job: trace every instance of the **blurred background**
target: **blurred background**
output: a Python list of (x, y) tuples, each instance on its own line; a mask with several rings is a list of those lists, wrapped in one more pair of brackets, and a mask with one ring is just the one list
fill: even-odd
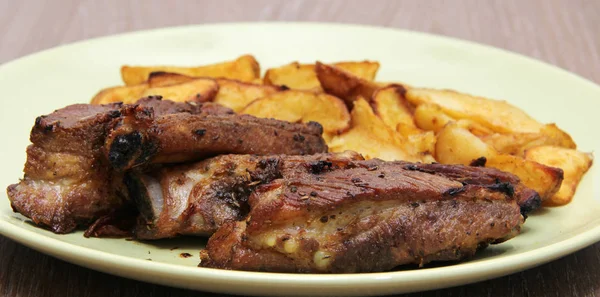
[(20, 1), (0, 0), (0, 28), (2, 45), (0, 49), (0, 63), (40, 50), (79, 40), (131, 31), (172, 26), (222, 22), (300, 21), (351, 23), (399, 28), (427, 32), (470, 40), (514, 51), (548, 62), (577, 73), (600, 83), (600, 40), (598, 32), (600, 28), (600, 0), (486, 0), (427, 0), (417, 1), (373, 0), (369, 1), (351, 0), (260, 0), (246, 1), (224, 0), (209, 1), (111, 0), (104, 1), (82, 0), (28, 0)]

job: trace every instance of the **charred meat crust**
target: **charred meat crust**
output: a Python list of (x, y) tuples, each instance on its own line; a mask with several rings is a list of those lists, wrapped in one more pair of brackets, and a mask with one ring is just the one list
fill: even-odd
[(267, 156), (245, 155), (223, 155), (192, 164), (171, 166), (152, 172), (136, 172), (128, 174), (127, 182), (130, 196), (136, 202), (141, 214), (134, 232), (138, 239), (155, 239), (173, 237), (180, 235), (212, 235), (224, 222), (243, 219), (248, 213), (248, 198), (255, 188), (270, 181), (311, 171), (310, 164), (323, 162), (330, 164), (332, 169), (338, 169), (354, 161), (363, 159), (359, 154), (351, 152), (340, 154), (321, 154), (302, 156), (275, 155)]
[[(249, 198), (250, 211), (246, 220), (226, 223), (210, 239), (206, 249), (202, 253), (202, 266), (230, 269), (289, 272), (329, 272), (338, 273), (384, 271), (403, 264), (414, 263), (422, 265), (432, 261), (459, 260), (472, 255), (481, 247), (508, 239), (517, 234), (524, 219), (518, 202), (523, 192), (514, 191), (506, 184), (488, 176), (499, 174), (484, 168), (469, 169), (465, 166), (429, 166), (419, 169), (422, 164), (372, 160), (354, 162), (344, 170), (334, 170), (314, 174), (310, 171), (296, 172), (292, 177), (284, 177), (258, 187)], [(474, 173), (479, 169), (481, 177), (477, 178)], [(451, 194), (451, 189), (462, 189)], [(467, 171), (462, 175), (458, 174), (462, 169)]]
[[(443, 164), (418, 164), (420, 163), (410, 164), (405, 165), (405, 169), (430, 173), (431, 174), (443, 176), (456, 180), (464, 184), (474, 183), (485, 184), (491, 189), (503, 191), (510, 195), (517, 197), (517, 202), (521, 207), (521, 212), (524, 216), (540, 207), (542, 202), (540, 195), (535, 191), (523, 185), (520, 181), (518, 177), (512, 174), (492, 168), (488, 168), (473, 166), (447, 165)], [(453, 191), (460, 191), (459, 188)]]
[(260, 119), (248, 115), (176, 113), (162, 116), (150, 116), (146, 118), (140, 118), (124, 115), (120, 123), (107, 138), (106, 145), (107, 156), (114, 168), (123, 170), (149, 163), (173, 163), (196, 160), (220, 154), (254, 154), (258, 155), (275, 154), (304, 155), (327, 152), (327, 147), (321, 135), (323, 131), (320, 124), (313, 122), (306, 124), (296, 124), (270, 119)]
[[(80, 225), (86, 226), (100, 217), (120, 208), (127, 199), (127, 192), (122, 183), (122, 173), (114, 172), (105, 157), (104, 148), (106, 137), (114, 127), (120, 125), (125, 114), (140, 119), (173, 112), (228, 114), (230, 110), (208, 104), (194, 104), (178, 103), (151, 97), (140, 100), (137, 105), (125, 105), (118, 103), (103, 105), (77, 104), (68, 106), (36, 119), (30, 135), (31, 144), (27, 150), (27, 159), (24, 169), (24, 177), (18, 184), (10, 185), (6, 190), (14, 211), (18, 212), (30, 218), (37, 224), (48, 227), (56, 233), (68, 233)], [(135, 141), (135, 137), (126, 141)]]
[(120, 179), (110, 169), (102, 156), (102, 148), (105, 136), (110, 129), (114, 119), (120, 116), (122, 104), (111, 104), (99, 106), (76, 104), (58, 110), (48, 115), (37, 118), (31, 132), (30, 139), (32, 143), (27, 150), (27, 159), (24, 170), (24, 177), (18, 184), (10, 185), (6, 191), (14, 210), (30, 218), (37, 224), (49, 227), (54, 233), (69, 233), (80, 224), (88, 224), (98, 216), (120, 206), (126, 194), (114, 181)]

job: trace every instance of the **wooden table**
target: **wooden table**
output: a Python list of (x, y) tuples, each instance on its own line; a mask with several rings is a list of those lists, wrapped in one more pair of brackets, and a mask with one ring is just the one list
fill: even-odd
[[(20, 1), (0, 0), (0, 63), (44, 49), (79, 40), (129, 31), (179, 25), (241, 21), (313, 21), (367, 24), (423, 31), (471, 40), (518, 52), (557, 65), (600, 84), (600, 1), (516, 0), (483, 1), (477, 0), (443, 1), (268, 1), (124, 1), (120, 0), (102, 1)], [(90, 270), (49, 257), (18, 244), (0, 236), (0, 296), (192, 296), (205, 294), (150, 284), (117, 277)], [(600, 242), (574, 254), (534, 269), (493, 280), (454, 288), (414, 294), (410, 296), (600, 296)]]

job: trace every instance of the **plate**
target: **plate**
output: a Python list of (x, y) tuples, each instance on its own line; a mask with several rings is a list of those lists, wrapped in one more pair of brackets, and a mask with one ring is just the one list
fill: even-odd
[[(404, 81), (409, 84), (453, 89), (494, 98), (505, 99), (528, 112), (541, 122), (555, 122), (572, 135), (582, 151), (597, 151), (600, 147), (600, 139), (592, 131), (600, 126), (600, 117), (596, 114), (600, 107), (600, 86), (552, 66), (504, 51), (468, 42), (418, 33), (371, 27), (327, 24), (255, 23), (251, 24), (225, 24), (172, 28), (132, 33), (85, 41), (40, 52), (0, 66), (0, 87), (3, 97), (0, 103), (0, 128), (5, 142), (0, 147), (0, 183), (3, 187), (16, 182), (21, 178), (29, 132), (36, 117), (72, 103), (86, 103), (100, 88), (120, 84), (119, 67), (123, 64), (152, 64), (199, 65), (232, 59), (247, 52), (255, 55), (264, 69), (297, 60), (304, 62), (372, 59), (380, 61), (382, 66), (378, 78), (383, 81)], [(129, 278), (178, 287), (226, 293), (272, 295), (355, 295), (400, 293), (459, 285), (497, 277), (523, 270), (566, 255), (600, 240), (600, 197), (598, 189), (599, 166), (595, 165), (585, 176), (572, 203), (564, 207), (545, 209), (527, 219), (521, 235), (500, 245), (493, 246), (469, 261), (453, 265), (381, 273), (334, 275), (261, 273), (198, 268), (198, 252), (205, 242), (196, 238), (165, 240), (154, 243), (143, 243), (118, 239), (85, 239), (80, 232), (66, 235), (57, 235), (34, 226), (23, 217), (12, 212), (5, 193), (0, 198), (0, 233), (27, 246), (64, 260), (93, 269)], [(185, 251), (194, 257), (184, 258), (179, 255)]]

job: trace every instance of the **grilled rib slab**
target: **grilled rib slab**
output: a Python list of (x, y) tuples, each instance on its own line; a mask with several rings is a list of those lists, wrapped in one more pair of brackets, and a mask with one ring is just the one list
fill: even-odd
[(346, 168), (353, 161), (362, 160), (362, 155), (352, 152), (337, 154), (320, 154), (304, 156), (291, 156), (283, 155), (267, 156), (245, 155), (222, 155), (192, 164), (177, 165), (150, 172), (132, 172), (127, 175), (126, 182), (130, 194), (141, 213), (135, 229), (135, 236), (140, 239), (158, 239), (184, 235), (205, 236), (212, 235), (224, 222), (244, 219), (248, 211), (248, 198), (257, 186), (275, 179), (301, 174), (312, 167), (318, 169), (324, 166), (336, 169)]
[(415, 263), (421, 265), (434, 261), (459, 260), (473, 255), (477, 250), (490, 244), (506, 240), (517, 234), (525, 218), (521, 214), (540, 202), (539, 194), (520, 186), (514, 176), (493, 169), (435, 164), (414, 164), (403, 162), (385, 162), (377, 160), (355, 162), (343, 170), (324, 170), (320, 173), (310, 172), (276, 180), (258, 187), (249, 198), (249, 212), (245, 220), (227, 222), (211, 237), (205, 250), (201, 252), (201, 266), (206, 267), (243, 270), (289, 272), (340, 273), (386, 271), (402, 264)]
[(214, 114), (230, 113), (230, 110), (214, 104), (195, 105), (173, 102), (152, 97), (143, 99), (134, 105), (123, 105), (119, 103), (104, 105), (76, 104), (55, 111), (48, 115), (38, 117), (31, 132), (30, 139), (32, 143), (27, 149), (27, 159), (24, 169), (24, 177), (19, 183), (8, 186), (7, 191), (13, 210), (30, 218), (37, 224), (46, 226), (56, 233), (68, 233), (80, 225), (86, 225), (103, 215), (113, 212), (123, 206), (127, 200), (127, 191), (122, 185), (122, 173), (114, 171), (104, 156), (103, 148), (107, 136), (113, 128), (121, 122), (121, 118), (125, 115), (129, 118), (145, 118), (175, 113)]

